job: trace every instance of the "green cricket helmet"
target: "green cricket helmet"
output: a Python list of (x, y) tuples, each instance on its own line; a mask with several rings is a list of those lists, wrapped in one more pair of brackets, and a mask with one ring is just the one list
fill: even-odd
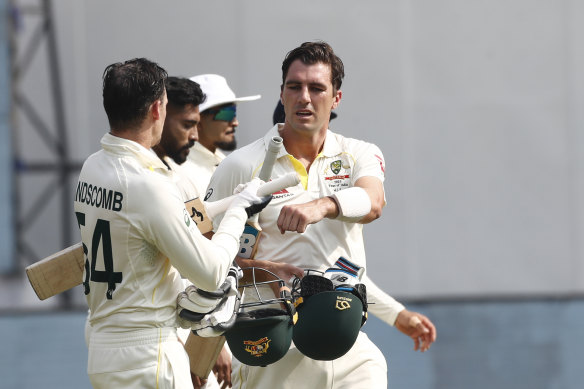
[[(297, 315), (290, 292), (283, 289), (286, 283), (270, 271), (260, 268), (243, 268), (244, 276), (252, 279), (248, 282), (243, 283), (238, 286), (242, 292), (242, 302), (233, 327), (224, 334), (234, 357), (244, 364), (252, 366), (267, 366), (281, 359), (287, 352), (291, 344), (292, 334), (292, 329), (297, 319)], [(275, 297), (274, 289), (278, 289), (278, 297)]]
[(293, 329), (293, 341), (298, 350), (307, 357), (317, 360), (334, 360), (346, 354), (354, 344), (361, 328), (367, 317), (367, 307), (365, 284), (334, 286), (331, 280), (319, 275), (315, 275), (313, 270), (313, 274), (309, 273), (295, 283), (293, 294), (297, 297), (296, 302), (298, 314), (298, 320)]

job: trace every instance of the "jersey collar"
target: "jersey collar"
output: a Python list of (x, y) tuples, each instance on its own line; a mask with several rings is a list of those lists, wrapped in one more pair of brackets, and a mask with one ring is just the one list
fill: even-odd
[[(337, 139), (336, 134), (328, 129), (326, 135), (324, 144), (322, 152), (319, 154), (325, 157), (333, 157), (343, 152), (342, 148)], [(266, 152), (268, 149), (269, 143), (274, 136), (280, 136), (279, 130), (283, 127), (283, 124), (277, 124), (273, 127), (272, 127), (264, 137), (264, 145)], [(288, 154), (288, 153), (283, 146), (278, 153), (277, 158)]]
[(107, 133), (102, 137), (101, 142), (102, 148), (106, 151), (116, 154), (121, 155), (131, 156), (135, 158), (145, 167), (153, 171), (157, 169), (161, 169), (167, 171), (166, 165), (161, 161), (153, 150), (144, 147), (136, 142), (123, 138), (121, 138)]

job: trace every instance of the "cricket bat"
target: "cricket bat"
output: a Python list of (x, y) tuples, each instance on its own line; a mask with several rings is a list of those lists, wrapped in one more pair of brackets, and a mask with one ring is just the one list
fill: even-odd
[(224, 336), (212, 337), (202, 337), (195, 335), (191, 332), (188, 337), (184, 348), (189, 356), (190, 369), (192, 373), (204, 379), (207, 379), (224, 345), (226, 339)]
[[(190, 362), (190, 368), (192, 373), (202, 378), (207, 378), (209, 375), (225, 342), (225, 336), (207, 338), (203, 338), (190, 333), (185, 346)], [(244, 258), (253, 258), (256, 252), (261, 234), (261, 228), (258, 222), (258, 213), (249, 219), (240, 238), (240, 250), (238, 255)], [(262, 180), (268, 182), (264, 185), (270, 184), (275, 181), (269, 181), (277, 156), (277, 155), (283, 144), (283, 139), (279, 137), (273, 137), (270, 142), (262, 167), (258, 176)], [(295, 178), (295, 183), (291, 182), (287, 187), (299, 184), (299, 179), (297, 175), (292, 173)]]
[[(259, 225), (258, 220), (259, 214), (256, 214), (248, 220), (240, 239), (240, 250), (238, 255), (243, 258), (249, 259), (253, 259), (257, 250), (259, 240), (261, 237), (261, 228)], [(258, 177), (262, 180), (266, 182), (270, 180), (277, 156), (283, 144), (283, 139), (278, 136), (273, 136), (270, 142), (261, 168)]]
[[(202, 337), (195, 335), (191, 332), (188, 337), (184, 348), (189, 356), (190, 369), (192, 373), (204, 379), (207, 379), (223, 347), (226, 340), (224, 336), (212, 337)], [(272, 181), (266, 183), (258, 189), (258, 195), (263, 196), (271, 194), (284, 188), (296, 185), (301, 181), (296, 173), (290, 173)], [(211, 203), (206, 203), (207, 213), (218, 214), (213, 208), (219, 201)]]
[[(70, 289), (82, 283), (85, 263), (85, 254), (81, 243), (78, 243), (28, 266), (25, 270), (30, 283), (39, 299), (43, 300)], [(190, 201), (185, 204), (190, 215), (202, 234), (212, 231), (212, 219), (219, 214), (225, 212), (229, 207), (235, 195), (213, 202), (203, 202), (198, 198)], [(297, 185), (300, 179), (294, 172), (264, 184), (258, 190), (258, 196), (266, 196), (287, 187)]]

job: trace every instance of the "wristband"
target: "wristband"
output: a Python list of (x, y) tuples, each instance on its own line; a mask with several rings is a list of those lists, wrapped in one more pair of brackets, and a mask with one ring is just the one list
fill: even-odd
[(367, 192), (362, 187), (353, 187), (341, 190), (335, 193), (330, 197), (337, 203), (339, 211), (337, 218), (339, 220), (350, 222), (358, 222), (371, 211), (371, 201)]

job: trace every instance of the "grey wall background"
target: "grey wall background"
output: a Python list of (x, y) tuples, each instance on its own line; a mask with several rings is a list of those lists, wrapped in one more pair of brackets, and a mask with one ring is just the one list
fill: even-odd
[[(346, 75), (338, 118), (330, 125), (334, 130), (379, 144), (389, 165), (386, 186), (388, 205), (381, 220), (366, 227), (369, 270), (375, 280), (384, 284), (393, 294), (413, 298), (438, 296), (581, 293), (584, 289), (582, 227), (584, 219), (584, 142), (582, 138), (584, 91), (584, 3), (575, 0), (453, 1), (370, 1), (366, 4), (334, 1), (279, 3), (255, 0), (223, 2), (87, 1), (61, 0), (54, 4), (72, 154), (80, 161), (99, 148), (99, 139), (108, 128), (101, 104), (101, 73), (108, 64), (142, 55), (160, 63), (172, 74), (185, 76), (213, 72), (225, 75), (238, 95), (262, 93), (262, 100), (240, 106), (239, 142), (245, 144), (261, 136), (271, 125), (271, 114), (278, 98), (282, 60), (286, 52), (306, 40), (323, 39), (330, 43), (345, 62)], [(60, 249), (60, 240), (45, 230), (54, 218), (46, 210), (30, 232), (46, 256)], [(29, 139), (26, 147), (34, 147), (40, 159), (45, 148), (39, 140)], [(46, 92), (37, 79), (29, 82), (41, 95)], [(42, 60), (32, 64), (42, 74)]]
[[(367, 326), (389, 361), (392, 387), (439, 388), (580, 388), (584, 374), (577, 365), (577, 352), (581, 347), (582, 299), (584, 288), (584, 202), (584, 2), (576, 0), (429, 0), (313, 1), (279, 2), (260, 0), (210, 2), (179, 0), (164, 2), (148, 0), (61, 0), (53, 2), (71, 153), (80, 162), (99, 148), (99, 140), (108, 127), (101, 103), (101, 75), (106, 65), (142, 55), (158, 62), (173, 75), (186, 76), (210, 72), (223, 74), (238, 95), (263, 94), (261, 100), (240, 105), (238, 141), (243, 145), (263, 135), (271, 125), (271, 114), (278, 98), (282, 60), (286, 52), (306, 40), (326, 39), (345, 62), (346, 74), (338, 117), (330, 125), (335, 131), (376, 143), (385, 154), (388, 176), (385, 186), (388, 204), (381, 219), (365, 227), (369, 273), (386, 291), (433, 318), (439, 329), (439, 339), (428, 355), (413, 354), (409, 340), (373, 319)], [(67, 315), (22, 317), (14, 311), (51, 311), (61, 306), (58, 298), (39, 302), (20, 271), (20, 276), (0, 277), (0, 324), (4, 334), (15, 334), (24, 341), (1, 340), (17, 357), (8, 361), (19, 366), (32, 361), (45, 368), (54, 367), (53, 339), (63, 339), (73, 350), (60, 352), (65, 362), (53, 369), (61, 375), (85, 365), (82, 333), (83, 293), (74, 290), (76, 312)], [(32, 220), (25, 234), (41, 258), (62, 249), (62, 232), (56, 226), (58, 193)], [(28, 65), (31, 72), (23, 84), (40, 114), (53, 120), (44, 48)], [(39, 136), (30, 135), (30, 124), (18, 114), (20, 152), (32, 161), (50, 160), (50, 151)], [(35, 174), (26, 178), (21, 204), (30, 204), (48, 178)], [(34, 32), (34, 18), (23, 18), (17, 41), (28, 42)], [(3, 259), (10, 258), (7, 227), (0, 227)], [(12, 377), (18, 388), (38, 376), (24, 373)], [(78, 381), (53, 387), (84, 387), (84, 371)], [(50, 351), (35, 349), (29, 340), (36, 339)], [(10, 209), (6, 195), (0, 195), (1, 209)], [(9, 172), (0, 171), (0, 182), (6, 182)], [(6, 101), (4, 82), (0, 102)], [(29, 263), (19, 258), (20, 270)], [(15, 3), (30, 4), (34, 0), (22, 0)], [(36, 331), (45, 319), (44, 331)]]
[[(0, 94), (0, 213), (2, 217), (0, 221), (0, 273), (7, 271), (12, 267), (11, 263), (13, 256), (12, 216), (11, 203), (12, 167), (11, 148), (12, 144), (11, 137), (11, 112), (10, 95), (4, 92)], [(10, 79), (8, 49), (8, 28), (1, 28), (6, 24), (0, 24), (0, 84), (5, 91), (9, 91)], [(6, 1), (2, 0), (0, 3), (0, 14), (5, 15), (7, 8)]]

